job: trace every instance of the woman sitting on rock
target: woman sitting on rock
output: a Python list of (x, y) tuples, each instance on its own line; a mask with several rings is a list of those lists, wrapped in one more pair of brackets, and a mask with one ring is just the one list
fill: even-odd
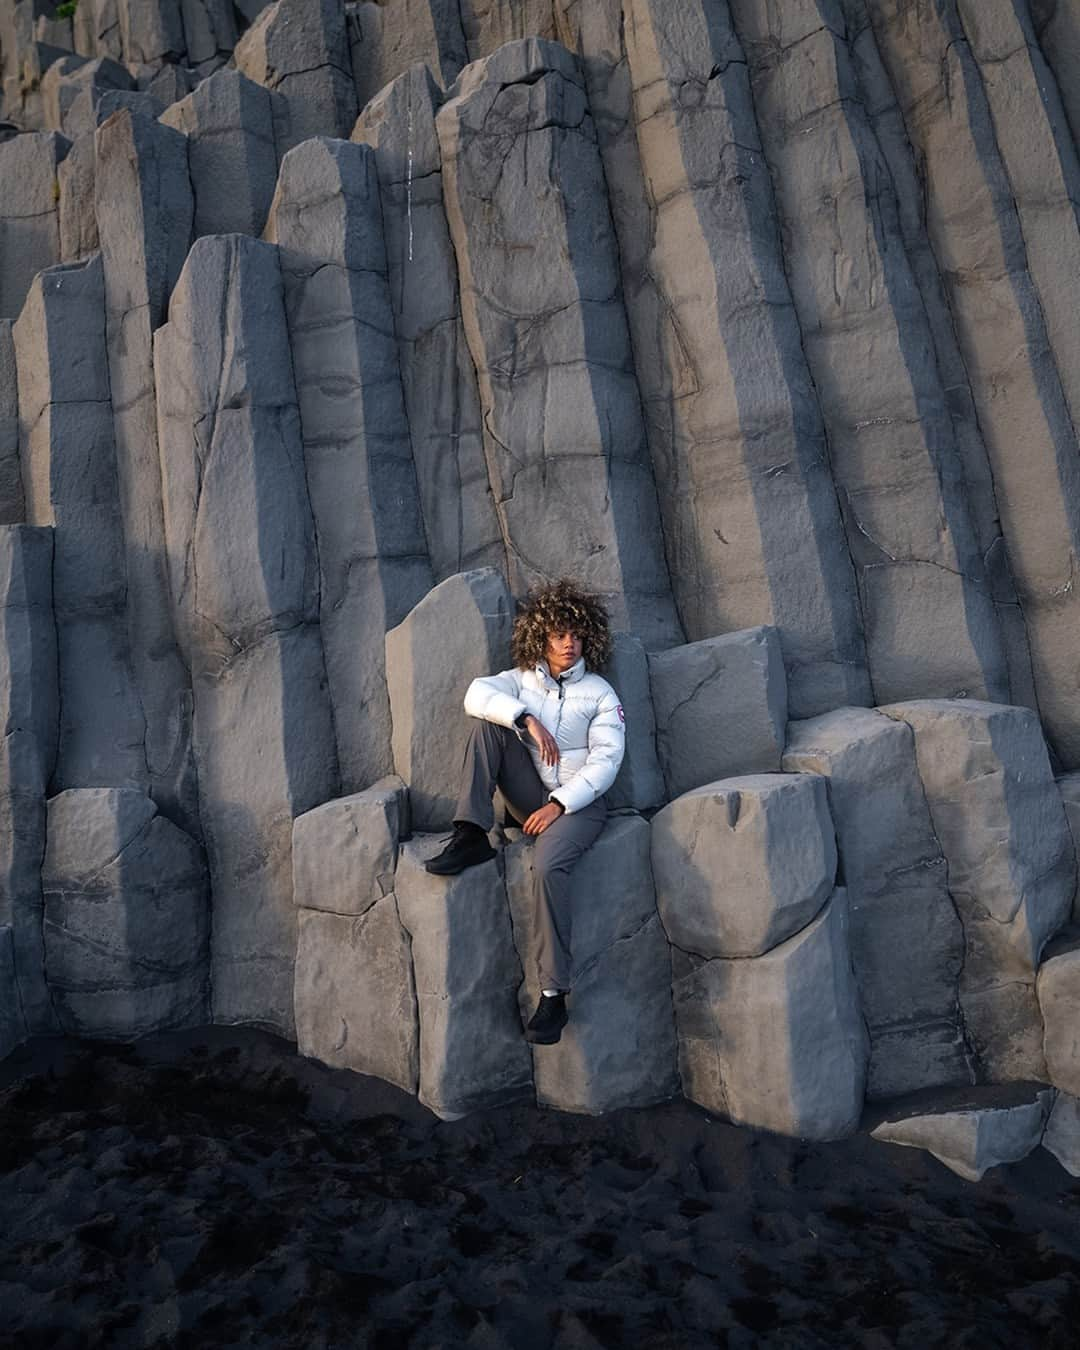
[(495, 856), (486, 834), (494, 824), (492, 795), (497, 786), (526, 835), (535, 837), (534, 925), (538, 936), (538, 966), (542, 995), (525, 1033), (533, 1044), (557, 1043), (567, 1020), (565, 998), (570, 989), (573, 904), (596, 902), (592, 896), (575, 900), (571, 874), (575, 864), (600, 834), (607, 814), (602, 794), (611, 786), (623, 757), (625, 740), (624, 713), (614, 689), (595, 671), (604, 665), (612, 648), (607, 613), (600, 599), (565, 578), (532, 593), (515, 620), (510, 652), (516, 668), (472, 681), (465, 696), (465, 711), (477, 720), (466, 750), (451, 839), (445, 849), (426, 863), (428, 872), (450, 876)]

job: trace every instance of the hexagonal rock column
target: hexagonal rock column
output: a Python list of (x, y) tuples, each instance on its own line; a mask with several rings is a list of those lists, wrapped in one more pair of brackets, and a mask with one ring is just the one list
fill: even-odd
[(624, 28), (635, 121), (649, 209), (644, 259), (655, 284), (637, 297), (646, 309), (635, 326), (636, 348), (650, 420), (650, 439), (677, 599), (689, 637), (697, 638), (763, 623), (776, 625), (790, 671), (794, 715), (810, 716), (841, 704), (872, 701), (854, 575), (829, 469), (825, 431), (786, 277), (769, 168), (763, 156), (745, 58), (724, 6), (692, 0), (674, 7), (663, 0), (625, 0)]
[(414, 1094), (418, 1091), (418, 1020), (409, 940), (401, 924), (393, 889), (399, 837), (408, 833), (408, 794), (400, 779), (388, 778), (365, 791), (331, 801), (297, 818), (293, 828), (294, 897), (300, 909), (294, 1001), (299, 1052), (328, 1064), (383, 1078)]
[(17, 367), (11, 320), (0, 319), (0, 524), (20, 523), (26, 517), (19, 459), (19, 433)]
[(1075, 1096), (1080, 1096), (1080, 936), (1063, 937), (1053, 944), (1039, 969), (1036, 984), (1039, 1005), (1044, 1023), (1044, 1048), (1049, 1079), (1056, 1087)]
[(763, 774), (723, 779), (682, 795), (653, 819), (652, 858), (659, 911), (670, 942), (684, 952), (708, 959), (758, 957), (809, 925), (828, 900), (835, 886), (837, 855), (824, 778), (793, 774)]
[[(442, 97), (426, 67), (416, 66), (386, 88), (361, 113), (351, 139), (372, 146), (378, 171), (391, 296), (405, 401), (432, 568), (436, 581), (466, 569), (489, 565), (506, 569), (506, 552), (494, 506), (483, 444), (482, 416), (476, 375), (462, 325), (457, 266), (443, 202), (441, 156), (434, 116)], [(378, 4), (379, 15), (395, 12)]]
[[(1080, 857), (1080, 772), (1064, 775), (1056, 780), (1060, 792), (1075, 850)], [(1073, 920), (1080, 920), (1080, 888), (1073, 902)]]
[(557, 44), (530, 39), (510, 44), (464, 70), (436, 120), (442, 151), (444, 196), (459, 267), (464, 325), (480, 382), (490, 474), (508, 546), (511, 583), (515, 590), (570, 570), (609, 600), (616, 627), (636, 633), (651, 648), (680, 640), (661, 534), (659, 516), (620, 288), (618, 257), (596, 139), (577, 60)]
[(1080, 145), (1080, 9), (1073, 0), (1029, 0), (1029, 10), (1043, 55), (1054, 74), (1074, 141)]
[(1072, 1177), (1080, 1176), (1080, 1100), (1065, 1092), (1058, 1090), (1042, 1138), (1042, 1144)]
[(48, 982), (62, 1029), (67, 1033), (110, 1039), (129, 1039), (165, 1029), (203, 1024), (208, 1018), (208, 941), (210, 916), (206, 869), (201, 847), (162, 815), (146, 795), (131, 789), (71, 789), (49, 800), (48, 839), (42, 870), (45, 910), (45, 947)]
[(872, 1137), (883, 1142), (925, 1149), (951, 1170), (968, 1181), (979, 1181), (989, 1168), (1022, 1159), (1034, 1150), (1042, 1140), (1054, 1097), (1053, 1090), (1028, 1085), (1022, 1088), (994, 1089), (977, 1093), (959, 1105), (885, 1120), (871, 1131)]
[(532, 1094), (531, 1061), (517, 1006), (517, 993), (523, 974), (514, 945), (505, 889), (494, 859), (452, 878), (435, 877), (425, 872), (423, 863), (443, 845), (438, 836), (419, 836), (402, 846), (394, 885), (401, 920), (411, 939), (420, 1032), (419, 1099), (439, 1116), (451, 1120), (472, 1111), (518, 1099)]
[(0, 925), (0, 1060), (6, 1057), (25, 1038), (25, 1026), (21, 1013), (16, 985), (11, 925)]
[(401, 622), (432, 585), (400, 379), (387, 281), (378, 182), (371, 150), (345, 141), (315, 138), (285, 155), (266, 234), (279, 245), (308, 485), (319, 555), (321, 629), (344, 788), (352, 791), (366, 786), (393, 768), (384, 650), (386, 631)]
[[(537, 1098), (541, 1104), (588, 1114), (655, 1103), (678, 1093), (677, 1056), (671, 1000), (670, 955), (657, 913), (649, 860), (649, 825), (639, 816), (609, 818), (601, 835), (573, 869), (574, 886), (581, 903), (573, 915), (570, 1020), (557, 1046), (536, 1046), (532, 1051)], [(536, 965), (536, 938), (532, 927), (534, 879), (531, 844), (523, 839), (507, 849), (506, 880), (516, 946), (525, 976), (518, 994), (523, 1022), (531, 1016), (541, 992)]]
[(446, 579), (431, 591), (399, 626), (386, 634), (386, 670), (393, 726), (393, 750), (395, 771), (409, 786), (413, 825), (419, 830), (449, 829), (470, 727), (462, 705), (470, 680), (508, 668), (514, 604), (502, 576), (493, 569), (479, 569)]
[(190, 682), (171, 623), (154, 382), (152, 334), (165, 320), (168, 299), (186, 257), (191, 235), (192, 203), (184, 136), (154, 120), (154, 105), (146, 101), (119, 109), (100, 125), (96, 135), (95, 205), (104, 268), (109, 376), (112, 391), (118, 490), (127, 585), (126, 616), (132, 671), (147, 724), (144, 745), (140, 747), (150, 774), (150, 795), (191, 834), (200, 834), (192, 747)]
[(841, 6), (823, 12), (813, 0), (791, 0), (779, 11), (765, 0), (731, 0), (730, 6), (748, 63), (763, 147), (772, 172), (788, 277), (810, 371), (821, 401), (832, 469), (861, 596), (869, 668), (876, 700), (958, 695), (1007, 701), (1007, 675), (994, 606), (969, 514), (946, 396), (937, 366), (929, 324), (901, 240), (894, 192), (859, 94)]
[(106, 784), (147, 788), (146, 724), (131, 672), (125, 609), (127, 587), (108, 371), (106, 367), (104, 294), (101, 259), (96, 255), (87, 262), (48, 269), (36, 278), (14, 333), (19, 375), (21, 455), (27, 519), (31, 524), (56, 526), (52, 597), (57, 621), (60, 697), (59, 745), (53, 780), (54, 789)]
[[(926, 226), (944, 283), (993, 474), (1002, 529), (1028, 634), (1038, 705), (1048, 736), (1065, 768), (1080, 768), (1080, 589), (1074, 585), (1075, 554), (1080, 533), (1080, 451), (1053, 339), (1054, 289), (1064, 294), (1056, 244), (1040, 268), (1028, 250), (1027, 232), (998, 143), (986, 90), (954, 4), (922, 0), (865, 4), (918, 167), (918, 196), (926, 202)], [(1067, 305), (1057, 324), (1074, 330), (1073, 311)]]
[(736, 774), (779, 771), (788, 712), (787, 683), (777, 630), (763, 627), (732, 633), (649, 655), (649, 674), (657, 731), (657, 750), (670, 799), (706, 783)]
[(71, 144), (58, 133), (33, 133), (16, 136), (0, 144), (0, 179), (5, 185), (4, 198), (0, 205), (0, 318), (15, 319), (19, 316), (35, 274), (60, 260), (57, 171)]
[(338, 792), (336, 750), (318, 620), (318, 568), (277, 251), (272, 245), (234, 235), (205, 237), (194, 245), (172, 298), (169, 324), (157, 331), (155, 345), (166, 542), (177, 626), (191, 666), (200, 805), (214, 889), (212, 964), (215, 1020), (262, 1023), (291, 1037), (296, 923), (292, 894), (291, 844), (293, 819)]
[(609, 810), (628, 808), (643, 811), (658, 807), (668, 798), (656, 750), (656, 724), (650, 688), (648, 659), (642, 643), (630, 634), (616, 634), (604, 675), (618, 694), (625, 718), (625, 750), (623, 760), (614, 782), (604, 795)]
[(234, 55), (236, 69), (260, 85), (284, 95), (288, 101), (288, 117), (278, 129), (279, 154), (313, 136), (348, 137), (358, 113), (342, 0), (278, 0), (264, 8), (237, 44)]
[(858, 1127), (863, 1104), (868, 1044), (851, 967), (847, 933), (847, 903), (843, 890), (837, 890), (820, 915), (806, 928), (762, 956), (750, 959), (704, 961), (673, 950), (672, 972), (681, 1077), (685, 1096), (733, 1121), (791, 1136), (822, 1140), (848, 1136)]
[(180, 0), (186, 50), (185, 65), (194, 69), (204, 76), (209, 74), (227, 61), (237, 42), (236, 17), (231, 0)]
[(394, 5), (386, 5), (377, 0), (361, 0), (352, 10), (349, 38), (358, 103), (361, 110), (393, 81), (409, 70), (431, 71), (441, 88), (448, 87), (471, 58), (467, 50), (458, 0), (404, 0)]
[(194, 199), (194, 236), (233, 232), (259, 236), (265, 225), (277, 182), (278, 156), (275, 139), (275, 125), (285, 113), (282, 108), (275, 117), (275, 105), (282, 103), (281, 96), (264, 89), (235, 70), (221, 70), (199, 84), (190, 95), (166, 109), (159, 121), (188, 136), (188, 163)]
[(56, 657), (56, 627), (52, 603), (53, 530), (19, 525), (0, 527), (0, 723), (6, 731), (0, 748), (0, 923), (10, 928), (20, 1027), (31, 1036), (57, 1030), (45, 980), (42, 917), (41, 864), (45, 846), (47, 789), (55, 761), (60, 714)]
[(181, 0), (116, 0), (124, 62), (130, 65), (158, 65), (162, 63), (179, 61), (187, 52), (181, 13)]
[(964, 931), (948, 888), (945, 858), (934, 832), (915, 762), (914, 740), (910, 728), (868, 709), (844, 709), (809, 720), (790, 723), (782, 767), (788, 772), (822, 774), (828, 779), (830, 803), (849, 904), (852, 962), (872, 1045), (867, 1092), (870, 1098), (895, 1096), (925, 1087), (973, 1082), (958, 998), (958, 980), (965, 958)]
[(1035, 995), (1035, 971), (1044, 945), (1068, 917), (1076, 884), (1075, 856), (1059, 793), (1055, 787), (1038, 718), (1031, 710), (972, 701), (927, 700), (887, 706), (879, 711), (913, 727), (917, 762), (934, 830), (948, 864), (948, 885), (964, 927), (965, 957), (960, 983), (960, 1002), (968, 1041), (975, 1052), (983, 1081), (1045, 1079), (1041, 1019)]
[(96, 128), (95, 107), (106, 90), (132, 89), (135, 83), (125, 68), (108, 57), (88, 61), (74, 57), (59, 61), (49, 67), (42, 81), (42, 91), (45, 107), (46, 126), (51, 130), (59, 131), (72, 140)]

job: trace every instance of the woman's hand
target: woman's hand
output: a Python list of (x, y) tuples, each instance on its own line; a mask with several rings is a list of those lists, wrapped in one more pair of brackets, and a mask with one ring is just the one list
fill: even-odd
[(533, 812), (525, 821), (522, 827), (523, 831), (526, 835), (537, 835), (543, 832), (556, 820), (563, 814), (563, 808), (558, 802), (550, 801), (544, 806)]
[(525, 727), (539, 751), (542, 762), (546, 765), (553, 767), (559, 762), (559, 751), (557, 743), (554, 738), (537, 718), (530, 714), (525, 718)]

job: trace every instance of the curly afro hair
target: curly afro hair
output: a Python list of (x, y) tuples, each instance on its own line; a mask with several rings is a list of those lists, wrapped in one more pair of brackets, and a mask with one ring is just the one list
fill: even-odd
[(544, 657), (548, 634), (570, 630), (582, 640), (586, 668), (598, 670), (605, 666), (611, 651), (612, 643), (607, 609), (598, 596), (581, 588), (572, 580), (564, 578), (532, 591), (519, 609), (512, 635), (511, 658), (518, 669), (533, 669)]

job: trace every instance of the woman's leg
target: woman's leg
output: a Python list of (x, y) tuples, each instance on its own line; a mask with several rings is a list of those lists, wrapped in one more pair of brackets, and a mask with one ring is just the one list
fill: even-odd
[(537, 773), (529, 752), (513, 731), (492, 722), (475, 719), (463, 761), (460, 790), (453, 819), (455, 823), (468, 822), (487, 832), (494, 823), (492, 800), (496, 785), (501, 789), (511, 812), (521, 821), (547, 801), (547, 791)]
[(541, 989), (569, 990), (571, 986), (571, 938), (573, 905), (582, 901), (581, 895), (575, 897), (572, 874), (574, 866), (599, 835), (605, 822), (607, 811), (602, 798), (582, 810), (561, 816), (537, 838), (534, 853), (534, 925), (537, 936), (537, 958)]

